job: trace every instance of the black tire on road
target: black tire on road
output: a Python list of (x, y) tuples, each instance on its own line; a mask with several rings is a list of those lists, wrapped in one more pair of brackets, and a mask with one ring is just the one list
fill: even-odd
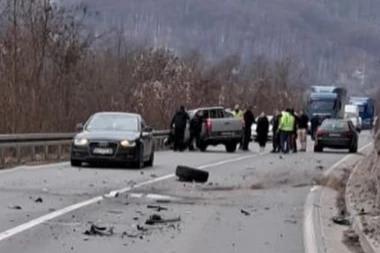
[(186, 166), (178, 165), (175, 173), (178, 178), (182, 181), (192, 182), (194, 181), (196, 182), (203, 183), (207, 182), (209, 175), (210, 174), (206, 171), (201, 170)]
[(237, 143), (233, 142), (230, 142), (225, 144), (226, 150), (227, 152), (232, 153), (236, 151), (237, 147)]
[(82, 163), (82, 162), (77, 160), (71, 159), (71, 161), (70, 162), (72, 167), (81, 167)]

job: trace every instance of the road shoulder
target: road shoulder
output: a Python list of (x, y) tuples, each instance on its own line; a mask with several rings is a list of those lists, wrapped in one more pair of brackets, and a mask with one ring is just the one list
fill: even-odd
[[(337, 205), (337, 200), (339, 193), (333, 186), (320, 185), (312, 188), (307, 198), (304, 211), (304, 245), (306, 253), (330, 253), (334, 252), (347, 253), (352, 252), (343, 241), (343, 234), (348, 227), (339, 225), (332, 222), (331, 218), (339, 214), (340, 211)], [(334, 178), (348, 168), (352, 168), (363, 156), (359, 155), (347, 155), (330, 168), (324, 173), (324, 177), (331, 181), (331, 175)], [(361, 148), (359, 152), (369, 152), (372, 145), (370, 144)]]
[(355, 167), (348, 181), (346, 195), (345, 197), (348, 211), (352, 218), (352, 227), (357, 235), (364, 252), (367, 253), (373, 253), (380, 252), (378, 233), (380, 232), (378, 226), (379, 222), (379, 216), (376, 216), (378, 212), (376, 205), (376, 190), (375, 186), (376, 182), (373, 177), (373, 170), (379, 166), (379, 161), (376, 153), (373, 151)]

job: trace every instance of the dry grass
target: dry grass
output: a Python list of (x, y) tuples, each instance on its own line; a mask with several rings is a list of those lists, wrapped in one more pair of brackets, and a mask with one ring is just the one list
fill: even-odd
[(149, 124), (158, 129), (167, 129), (170, 118), (181, 103), (191, 108), (203, 105), (224, 105), (228, 107), (246, 102), (256, 106), (256, 114), (262, 110), (270, 113), (277, 107), (292, 106), (296, 107), (301, 104), (302, 90), (294, 87), (302, 87), (306, 82), (304, 71), (294, 59), (269, 60), (264, 57), (253, 57), (251, 62), (243, 65), (239, 58), (233, 55), (213, 65), (207, 65), (201, 55), (195, 52), (179, 57), (168, 50), (158, 49), (142, 48), (127, 42), (121, 33), (114, 33), (98, 36), (84, 28), (82, 21), (86, 19), (87, 12), (83, 9), (69, 10), (59, 10), (51, 7), (48, 0), (37, 1), (1, 0), (7, 3), (7, 11), (0, 17), (0, 72), (1, 82), (0, 105), (0, 132), (5, 133), (38, 132), (73, 132), (76, 123), (85, 121), (95, 111), (112, 110), (139, 112), (143, 114)]
[(345, 230), (343, 234), (343, 242), (352, 252), (359, 253), (364, 253), (359, 240), (359, 236), (356, 234), (354, 230), (350, 228), (350, 229)]

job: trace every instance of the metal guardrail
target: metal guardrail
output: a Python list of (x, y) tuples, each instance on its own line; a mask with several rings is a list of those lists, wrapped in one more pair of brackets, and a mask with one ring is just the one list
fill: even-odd
[[(18, 134), (0, 135), (0, 168), (17, 165), (29, 162), (42, 161), (60, 161), (67, 160), (70, 149), (70, 145), (76, 133), (34, 133), (30, 134)], [(155, 138), (155, 144), (156, 150), (165, 150), (164, 140), (169, 134), (170, 130), (161, 130), (159, 131), (152, 131)]]

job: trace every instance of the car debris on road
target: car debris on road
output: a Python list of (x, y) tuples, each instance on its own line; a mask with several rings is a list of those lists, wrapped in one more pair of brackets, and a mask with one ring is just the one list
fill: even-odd
[(163, 219), (160, 215), (154, 214), (155, 215), (151, 215), (147, 221), (144, 223), (147, 225), (163, 224), (168, 223), (177, 222), (181, 221), (180, 217), (176, 218), (168, 219)]
[(156, 205), (148, 205), (147, 208), (150, 209), (156, 209), (156, 211), (160, 212), (160, 211), (164, 210), (162, 211), (167, 211), (168, 209), (168, 208)]
[(248, 211), (241, 209), (241, 213), (247, 216), (251, 215), (250, 214)]
[(18, 210), (22, 210), (22, 207), (18, 205), (11, 205), (7, 207), (10, 209)]
[(92, 224), (89, 230), (87, 230), (83, 233), (86, 235), (93, 236), (99, 235), (97, 236), (112, 236), (114, 233), (114, 227), (111, 227), (107, 229), (106, 227), (100, 227), (96, 225)]
[(40, 197), (38, 197), (35, 201), (35, 203), (42, 203), (43, 201), (44, 200)]
[(339, 215), (341, 216), (336, 216), (332, 217), (332, 221), (336, 224), (347, 226), (349, 226), (351, 224), (350, 220), (346, 217)]

